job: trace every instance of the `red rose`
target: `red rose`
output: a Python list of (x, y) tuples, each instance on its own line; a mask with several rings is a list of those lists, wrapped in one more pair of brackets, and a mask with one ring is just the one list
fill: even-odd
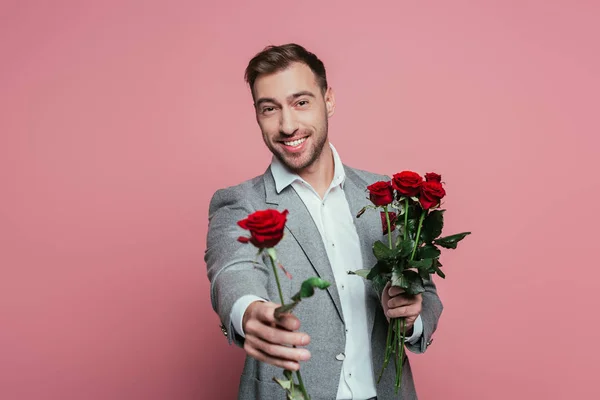
[(421, 194), (419, 198), (421, 204), (424, 209), (429, 209), (438, 205), (440, 201), (446, 194), (446, 193), (440, 182), (432, 181), (424, 182), (421, 187)]
[(393, 201), (393, 189), (390, 182), (380, 181), (367, 187), (370, 193), (370, 199), (375, 206), (385, 206), (389, 204)]
[[(394, 231), (396, 227), (396, 223), (397, 215), (395, 212), (389, 212), (390, 224), (391, 230)], [(384, 235), (388, 233), (387, 219), (386, 218), (385, 212), (381, 212), (381, 216), (383, 229), (383, 233)]]
[(437, 182), (441, 182), (441, 175), (432, 172), (430, 173), (426, 173), (425, 175), (425, 179), (427, 182), (432, 181)]
[(414, 172), (410, 171), (404, 171), (393, 175), (392, 184), (393, 188), (397, 190), (399, 194), (410, 197), (416, 196), (419, 192), (423, 179), (420, 175)]
[(256, 211), (245, 219), (237, 222), (239, 226), (250, 231), (251, 237), (239, 237), (238, 241), (245, 243), (251, 242), (255, 246), (259, 248), (272, 248), (282, 239), (284, 231), (288, 210), (281, 212), (271, 209)]

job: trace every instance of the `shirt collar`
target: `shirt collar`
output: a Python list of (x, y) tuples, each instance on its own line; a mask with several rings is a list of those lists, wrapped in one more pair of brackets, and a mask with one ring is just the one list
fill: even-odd
[[(278, 194), (287, 187), (298, 181), (303, 182), (310, 186), (307, 182), (298, 175), (292, 172), (286, 167), (285, 167), (277, 157), (273, 156), (270, 167), (275, 182), (276, 190)], [(329, 143), (329, 145), (332, 151), (334, 162), (334, 176), (330, 185), (332, 187), (339, 185), (343, 186), (346, 177), (344, 167), (338, 154), (333, 144)]]

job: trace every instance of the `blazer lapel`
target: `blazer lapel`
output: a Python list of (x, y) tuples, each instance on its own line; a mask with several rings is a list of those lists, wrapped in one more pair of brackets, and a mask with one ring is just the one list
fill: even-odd
[[(351, 168), (345, 166), (346, 179), (344, 185), (344, 192), (348, 201), (350, 210), (355, 224), (361, 247), (362, 260), (364, 269), (369, 269), (374, 266), (369, 263), (373, 261), (373, 254), (372, 250), (373, 242), (372, 238), (381, 236), (382, 232), (378, 231), (379, 227), (378, 223), (372, 223), (372, 219), (375, 218), (379, 221), (379, 216), (368, 215), (373, 213), (367, 213), (358, 219), (356, 216), (361, 209), (370, 203), (366, 191), (367, 184), (354, 173)], [(374, 292), (371, 281), (365, 279), (367, 322), (371, 330), (374, 325), (375, 311), (378, 306), (378, 301), (375, 302), (373, 296), (369, 296), (369, 292)], [(355, 277), (359, 280), (364, 278)]]
[(332, 284), (326, 290), (335, 305), (339, 318), (344, 321), (340, 300), (335, 279), (323, 242), (319, 231), (311, 215), (301, 199), (292, 186), (288, 186), (277, 195), (274, 179), (269, 168), (264, 175), (264, 179), (266, 195), (266, 203), (276, 205), (279, 211), (288, 210), (289, 214), (286, 224), (286, 228), (299, 244), (318, 276)]

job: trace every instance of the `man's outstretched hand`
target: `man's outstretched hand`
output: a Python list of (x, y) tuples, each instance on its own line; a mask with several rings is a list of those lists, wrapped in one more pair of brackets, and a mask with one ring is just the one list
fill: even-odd
[(292, 314), (284, 314), (277, 320), (274, 315), (274, 311), (279, 305), (272, 302), (255, 301), (248, 306), (243, 317), (242, 326), (245, 336), (244, 349), (248, 355), (260, 361), (285, 369), (294, 371), (299, 370), (300, 366), (299, 362), (310, 359), (310, 353), (307, 349), (295, 348), (291, 346), (305, 346), (311, 341), (308, 333), (296, 332), (300, 327), (300, 320)]

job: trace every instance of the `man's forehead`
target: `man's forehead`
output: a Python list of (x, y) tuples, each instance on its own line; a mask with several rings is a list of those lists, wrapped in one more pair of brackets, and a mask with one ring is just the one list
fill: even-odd
[(305, 64), (299, 63), (295, 63), (284, 69), (273, 73), (259, 76), (254, 83), (254, 93), (255, 97), (264, 97), (283, 98), (302, 91), (308, 91), (312, 92), (316, 95), (319, 89), (316, 77), (310, 68)]

